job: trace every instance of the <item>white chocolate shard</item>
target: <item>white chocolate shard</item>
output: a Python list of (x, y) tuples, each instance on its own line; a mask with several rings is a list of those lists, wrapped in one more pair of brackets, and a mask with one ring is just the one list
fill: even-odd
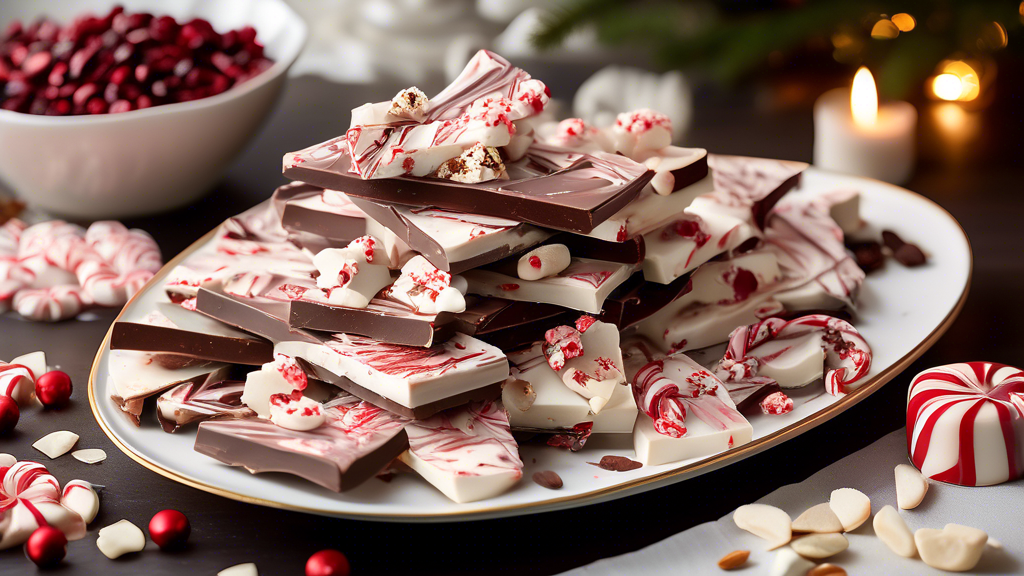
[(96, 544), (101, 552), (110, 559), (115, 559), (125, 554), (142, 551), (147, 543), (143, 531), (127, 520), (123, 519), (100, 530)]
[(326, 418), (322, 404), (310, 398), (303, 396), (296, 398), (289, 394), (275, 394), (270, 397), (269, 402), (270, 421), (283, 428), (298, 431), (305, 431), (314, 429), (324, 424)]
[(619, 114), (611, 130), (612, 143), (615, 150), (631, 158), (648, 151), (661, 149), (670, 145), (672, 138), (671, 120), (664, 114), (648, 109), (641, 109)]
[(51, 459), (55, 459), (67, 453), (75, 444), (79, 438), (77, 434), (67, 431), (56, 431), (45, 436), (36, 441), (32, 446), (47, 456)]
[(18, 461), (13, 455), (5, 453), (0, 453), (0, 467), (11, 467)]
[(805, 558), (820, 559), (827, 558), (846, 550), (849, 546), (849, 542), (843, 534), (835, 533), (824, 533), (820, 534), (812, 534), (795, 539), (789, 543), (793, 550)]
[(98, 513), (100, 504), (98, 495), (93, 487), (90, 483), (83, 480), (75, 479), (66, 483), (62, 491), (61, 504), (67, 508), (77, 513), (83, 520), (87, 524), (91, 523)]
[(251, 372), (247, 376), (241, 399), (242, 402), (263, 418), (270, 418), (272, 413), (270, 403), (273, 396), (279, 394), (289, 395), (296, 391), (300, 392), (306, 388), (307, 384), (306, 375), (291, 356), (283, 354), (275, 354), (275, 360), (263, 365), (260, 370)]
[[(589, 317), (581, 317), (590, 319), (585, 330), (580, 330), (580, 337), (583, 348), (582, 354), (565, 360), (564, 368), (560, 373), (563, 383), (569, 388), (588, 400), (592, 413), (598, 414), (610, 400), (616, 387), (626, 382), (619, 340), (619, 332), (615, 325), (599, 321), (595, 322)], [(577, 322), (578, 327), (582, 327), (581, 323)]]
[(217, 576), (259, 576), (259, 572), (255, 563), (243, 563), (224, 569), (217, 573)]
[(859, 192), (854, 190), (837, 190), (824, 195), (824, 199), (829, 205), (829, 214), (842, 231), (845, 236), (849, 236), (862, 228), (864, 223), (860, 216), (860, 203), (861, 197)]
[(520, 279), (527, 280), (537, 280), (559, 274), (568, 267), (571, 261), (571, 256), (567, 247), (563, 244), (547, 244), (534, 249), (520, 257), (517, 267), (517, 272)]
[(108, 457), (103, 449), (83, 449), (72, 452), (72, 455), (75, 459), (87, 464), (96, 464), (105, 460)]
[(28, 368), (32, 373), (33, 381), (37, 379), (48, 371), (48, 367), (46, 357), (44, 351), (38, 351), (26, 354), (17, 357), (11, 360), (10, 364), (19, 364)]
[(946, 571), (962, 572), (972, 570), (979, 561), (988, 541), (988, 535), (983, 531), (978, 529), (950, 523), (941, 530), (925, 528), (917, 530), (914, 535), (914, 540), (921, 558), (928, 566)]
[(418, 255), (411, 259), (403, 266), (401, 275), (388, 290), (389, 296), (408, 305), (420, 313), (433, 314), (444, 312), (462, 313), (466, 306), (464, 295), (457, 287), (452, 286), (452, 275), (437, 268), (422, 256)]
[(792, 524), (793, 532), (820, 533), (838, 533), (843, 531), (843, 526), (840, 520), (832, 510), (828, 503), (822, 503), (808, 509), (795, 519)]
[(513, 407), (519, 413), (530, 411), (537, 398), (537, 393), (530, 382), (514, 378), (510, 376), (503, 384), (502, 389), (502, 404), (506, 407)]
[(750, 504), (739, 507), (733, 514), (733, 520), (737, 527), (768, 541), (768, 550), (774, 549), (789, 543), (792, 538), (792, 520), (786, 512), (776, 507), (763, 504)]
[(499, 152), (496, 148), (478, 143), (457, 157), (447, 160), (436, 170), (435, 177), (463, 183), (478, 183), (498, 179), (505, 176), (505, 168)]
[(815, 567), (814, 563), (804, 558), (788, 547), (779, 550), (774, 557), (770, 571), (768, 576), (806, 576), (809, 570)]
[(573, 258), (569, 266), (555, 276), (532, 281), (525, 280), (493, 270), (480, 268), (469, 270), (463, 273), (469, 284), (469, 293), (504, 298), (511, 300), (553, 304), (592, 314), (600, 314), (605, 300), (614, 289), (627, 280), (635, 270), (635, 265), (580, 258)]
[(829, 505), (841, 522), (845, 532), (853, 531), (865, 522), (871, 516), (871, 506), (870, 499), (860, 491), (850, 488), (842, 488), (832, 491), (830, 498)]
[(317, 286), (326, 292), (326, 301), (332, 304), (354, 308), (365, 308), (373, 297), (383, 288), (391, 283), (390, 260), (381, 243), (371, 236), (364, 236), (352, 241), (347, 247), (342, 249), (330, 248), (320, 251), (313, 259), (313, 263), (319, 272), (317, 279)]
[(917, 469), (910, 465), (904, 464), (896, 465), (894, 472), (897, 497), (897, 503), (900, 509), (906, 510), (916, 508), (923, 500), (927, 492), (929, 486), (929, 482)]
[(875, 534), (890, 550), (903, 557), (912, 558), (918, 553), (913, 534), (897, 510), (890, 505), (886, 505), (874, 515), (872, 524)]
[[(429, 100), (425, 93), (417, 87), (413, 86), (402, 90), (393, 97), (391, 101), (391, 106), (387, 113), (392, 116), (411, 119), (417, 121), (422, 121), (429, 105)], [(353, 117), (353, 123), (357, 118)]]

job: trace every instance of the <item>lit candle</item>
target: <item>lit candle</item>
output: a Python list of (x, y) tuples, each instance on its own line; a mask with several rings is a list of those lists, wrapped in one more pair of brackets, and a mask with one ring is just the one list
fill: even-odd
[(876, 87), (870, 72), (863, 67), (856, 73), (851, 90), (842, 88), (829, 91), (817, 100), (814, 110), (815, 137), (814, 144), (814, 164), (819, 168), (874, 178), (893, 183), (903, 183), (910, 177), (915, 159), (915, 136), (917, 120), (917, 110), (908, 102), (896, 102), (879, 105)]

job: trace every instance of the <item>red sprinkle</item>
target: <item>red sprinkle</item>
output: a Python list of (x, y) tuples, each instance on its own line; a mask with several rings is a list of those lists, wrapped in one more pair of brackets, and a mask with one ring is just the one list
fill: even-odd
[(541, 268), (541, 260), (538, 256), (534, 255), (529, 258), (528, 261), (531, 266), (538, 269)]
[(502, 284), (497, 287), (504, 291), (514, 291), (519, 289), (521, 287), (515, 283), (508, 283), (506, 284)]

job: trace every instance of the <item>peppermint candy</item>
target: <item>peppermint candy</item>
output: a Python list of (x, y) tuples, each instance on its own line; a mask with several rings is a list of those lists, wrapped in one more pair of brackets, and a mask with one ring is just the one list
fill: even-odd
[(992, 485), (1016, 479), (1024, 475), (1024, 442), (1021, 437), (1024, 429), (1024, 371), (1007, 365), (985, 362), (969, 362), (936, 367), (920, 373), (912, 381), (908, 392), (907, 415), (907, 443), (912, 462), (926, 476), (935, 480), (966, 486)]
[(0, 467), (0, 550), (22, 545), (37, 528), (49, 525), (62, 531), (69, 541), (84, 538), (86, 531), (85, 521), (80, 515), (63, 504), (59, 483), (42, 464), (22, 460), (8, 467)]
[(658, 433), (674, 438), (681, 438), (687, 434), (686, 419), (689, 412), (716, 430), (725, 430), (733, 423), (742, 418), (728, 400), (728, 395), (718, 378), (681, 353), (649, 362), (638, 370), (632, 381), (632, 390), (637, 406), (654, 420), (654, 427)]

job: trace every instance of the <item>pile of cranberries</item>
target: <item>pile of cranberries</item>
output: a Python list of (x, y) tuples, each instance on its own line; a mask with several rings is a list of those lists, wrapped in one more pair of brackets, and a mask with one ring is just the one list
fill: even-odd
[(256, 76), (271, 66), (252, 26), (219, 34), (206, 20), (196, 19), (181, 23), (168, 16), (125, 12), (122, 7), (115, 7), (105, 16), (82, 15), (64, 27), (43, 17), (27, 27), (15, 20), (0, 36), (0, 109), (41, 115), (73, 115), (115, 113), (204, 98), (224, 92), (235, 84)]

